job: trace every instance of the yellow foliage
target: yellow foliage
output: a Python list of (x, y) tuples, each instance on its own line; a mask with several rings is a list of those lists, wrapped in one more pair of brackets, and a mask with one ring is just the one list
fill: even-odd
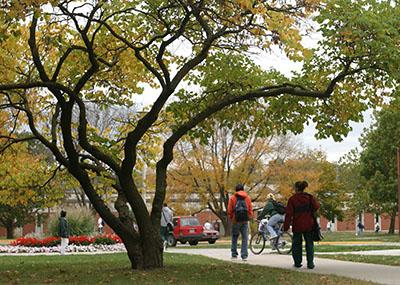
[(40, 156), (34, 156), (28, 152), (26, 145), (18, 144), (6, 150), (0, 157), (0, 203), (6, 205), (14, 207), (19, 206), (25, 206), (38, 203), (42, 206), (47, 207), (52, 205), (63, 196), (61, 189), (52, 184), (42, 188), (41, 187), (50, 176), (47, 169)]

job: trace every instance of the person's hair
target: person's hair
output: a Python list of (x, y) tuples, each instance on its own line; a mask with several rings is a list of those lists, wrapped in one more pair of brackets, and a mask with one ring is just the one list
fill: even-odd
[(244, 190), (244, 188), (243, 184), (240, 184), (240, 183), (236, 185), (235, 189), (236, 191), (240, 191)]
[(167, 207), (167, 203), (163, 203), (163, 206), (166, 207)]
[(60, 213), (60, 217), (66, 217), (66, 213), (67, 215), (66, 211), (62, 210)]
[(295, 190), (298, 192), (303, 192), (305, 189), (306, 188), (308, 187), (308, 183), (305, 181), (297, 181), (295, 184)]

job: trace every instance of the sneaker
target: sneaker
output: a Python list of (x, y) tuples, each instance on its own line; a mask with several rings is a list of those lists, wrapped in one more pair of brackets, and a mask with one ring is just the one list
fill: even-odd
[(311, 265), (307, 265), (307, 268), (310, 269), (314, 269), (315, 267), (315, 265), (313, 264)]
[(242, 259), (243, 262), (247, 262), (247, 257), (243, 258)]

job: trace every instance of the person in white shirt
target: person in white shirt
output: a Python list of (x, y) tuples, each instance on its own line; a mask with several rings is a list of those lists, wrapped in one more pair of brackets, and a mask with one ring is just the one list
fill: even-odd
[(204, 227), (205, 230), (213, 230), (213, 227), (211, 223), (207, 220), (206, 221), (203, 227)]
[(169, 231), (168, 227), (172, 227), (172, 220), (173, 214), (172, 210), (168, 207), (166, 203), (164, 203), (163, 206), (161, 213), (161, 230), (160, 228), (161, 237), (163, 241), (164, 249), (166, 249), (167, 244), (167, 240), (169, 232)]
[(104, 222), (101, 217), (99, 217), (98, 222), (98, 230), (101, 235), (103, 233), (104, 223)]

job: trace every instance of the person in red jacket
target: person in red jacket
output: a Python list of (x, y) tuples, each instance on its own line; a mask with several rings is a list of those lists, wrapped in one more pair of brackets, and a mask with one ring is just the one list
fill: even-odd
[(312, 237), (312, 233), (311, 233), (314, 221), (313, 214), (319, 209), (320, 205), (312, 195), (303, 191), (308, 187), (307, 181), (297, 181), (294, 186), (295, 194), (289, 198), (286, 209), (286, 213), (284, 225), (284, 231), (287, 231), (292, 224), (293, 240), (292, 256), (294, 261), (294, 266), (298, 268), (302, 266), (302, 237), (304, 237), (306, 244), (307, 268), (312, 269), (315, 267), (314, 262), (314, 246)]
[(253, 214), (251, 201), (249, 195), (244, 191), (244, 187), (241, 183), (236, 186), (236, 193), (230, 197), (227, 211), (229, 219), (232, 221), (232, 234), (231, 253), (231, 257), (235, 259), (238, 255), (237, 248), (237, 244), (238, 238), (240, 233), (242, 237), (241, 254), (242, 261), (247, 261), (248, 253), (248, 221), (252, 219)]

